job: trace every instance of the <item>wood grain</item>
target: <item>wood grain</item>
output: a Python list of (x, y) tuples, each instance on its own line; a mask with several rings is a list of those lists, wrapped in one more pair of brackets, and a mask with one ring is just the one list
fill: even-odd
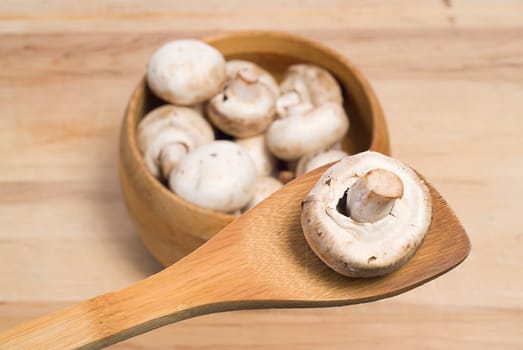
[(398, 271), (376, 278), (348, 278), (331, 270), (311, 250), (302, 232), (300, 221), (301, 202), (329, 166), (327, 165), (306, 174), (291, 182), (254, 208), (239, 217), (194, 252), (160, 272), (126, 288), (99, 296), (60, 311), (18, 326), (0, 334), (0, 348), (28, 350), (39, 348), (53, 350), (96, 349), (110, 345), (165, 325), (198, 316), (225, 311), (262, 308), (342, 306), (374, 301), (399, 294), (422, 284), (450, 270), (465, 259), (470, 250), (470, 241), (455, 215), (431, 184), (426, 181), (432, 199), (433, 213), (431, 226), (422, 245), (413, 258)]
[(84, 2), (1, 1), (0, 7), (0, 206), (0, 330), (110, 290), (121, 288), (161, 269), (141, 245), (120, 198), (117, 170), (117, 142), (122, 113), (136, 82), (141, 78), (148, 55), (164, 41), (175, 37), (198, 36), (237, 29), (287, 30), (319, 41), (343, 53), (365, 73), (377, 93), (387, 117), (394, 155), (415, 167), (430, 179), (451, 205), (471, 236), (474, 251), (459, 268), (423, 287), (383, 302), (320, 310), (241, 311), (197, 318), (161, 329), (112, 347), (116, 349), (290, 349), (344, 349), (350, 346), (370, 350), (387, 344), (389, 349), (520, 349), (523, 345), (523, 279), (518, 277), (523, 268), (523, 232), (519, 223), (523, 156), (521, 134), (523, 127), (523, 30), (521, 1), (450, 1), (379, 1), (309, 2), (287, 1), (283, 7), (272, 0), (241, 7), (234, 1), (212, 2), (212, 6), (197, 6), (190, 2), (158, 1), (108, 4), (95, 0)]

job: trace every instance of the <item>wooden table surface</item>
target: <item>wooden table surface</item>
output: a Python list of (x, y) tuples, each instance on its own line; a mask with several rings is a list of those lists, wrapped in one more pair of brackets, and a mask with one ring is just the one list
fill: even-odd
[(128, 96), (144, 72), (146, 61), (154, 49), (167, 40), (242, 29), (284, 30), (318, 40), (343, 53), (365, 73), (375, 89), (388, 118), (394, 156), (415, 166), (439, 189), (461, 219), (472, 239), (472, 253), (461, 266), (440, 278), (406, 294), (375, 303), (339, 308), (299, 310), (262, 310), (217, 314), (181, 322), (113, 346), (112, 349), (299, 349), (523, 349), (523, 228), (522, 221), (523, 173), (523, 1), (287, 1), (265, 0), (255, 4), (244, 1), (77, 1), (2, 0), (0, 8), (0, 330), (101, 293), (126, 286), (161, 269), (140, 243), (122, 202), (117, 175), (117, 143), (119, 126)]

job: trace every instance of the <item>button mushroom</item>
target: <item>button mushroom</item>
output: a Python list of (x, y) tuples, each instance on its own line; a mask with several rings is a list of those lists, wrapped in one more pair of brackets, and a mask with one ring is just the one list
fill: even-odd
[(197, 148), (187, 155), (171, 173), (169, 183), (171, 189), (182, 198), (198, 206), (218, 211), (231, 213), (247, 205), (254, 196), (254, 185), (257, 176), (255, 166), (250, 157), (240, 146), (230, 141), (221, 140), (205, 144)]
[(307, 155), (302, 157), (298, 162), (296, 169), (296, 176), (300, 176), (312, 170), (329, 163), (337, 161), (348, 155), (347, 153), (341, 150), (336, 149), (332, 149), (324, 152)]
[(270, 175), (274, 170), (277, 164), (277, 160), (270, 152), (267, 146), (264, 134), (256, 136), (242, 139), (237, 139), (235, 142), (243, 148), (251, 157), (256, 167), (257, 172), (259, 176)]
[(343, 100), (341, 90), (335, 78), (326, 70), (318, 66), (307, 64), (297, 64), (291, 66), (287, 69), (283, 80), (280, 85), (281, 91), (283, 96), (287, 96), (289, 93), (292, 97), (297, 90), (305, 90), (309, 99), (312, 104), (317, 106), (327, 102), (332, 102), (342, 104)]
[(255, 193), (252, 199), (244, 209), (244, 211), (252, 208), (275, 192), (283, 186), (281, 182), (274, 178), (270, 176), (262, 176), (257, 178), (254, 188)]
[(332, 145), (345, 135), (348, 129), (349, 124), (348, 119), (342, 107), (335, 103), (327, 103), (315, 108), (310, 108), (306, 110), (293, 111), (285, 117), (274, 121), (267, 132), (267, 142), (270, 150), (277, 157), (284, 160), (292, 160), (297, 159), (307, 154), (317, 152)]
[[(261, 68), (252, 63), (241, 61), (234, 61), (227, 63), (228, 79), (227, 83), (223, 90), (210, 100), (207, 106), (207, 111), (209, 118), (215, 126), (224, 132), (233, 136), (243, 138), (258, 135), (264, 132), (269, 126), (275, 115), (275, 105), (278, 91), (274, 91), (276, 84), (270, 75)], [(266, 82), (271, 80), (271, 84)]]
[(138, 126), (137, 135), (138, 146), (143, 156), (148, 169), (154, 176), (167, 178), (170, 172), (187, 153), (199, 145), (210, 142), (214, 140), (214, 134), (212, 128), (202, 115), (195, 110), (191, 108), (169, 105), (164, 105), (153, 110), (146, 115), (140, 122)]
[(301, 222), (305, 237), (311, 248), (319, 258), (338, 273), (352, 277), (371, 277), (389, 273), (397, 269), (407, 262), (421, 245), (432, 219), (432, 209), (429, 191), (425, 184), (412, 169), (398, 161), (378, 153), (368, 151), (357, 155), (346, 157), (326, 171), (303, 201), (302, 206)]
[(347, 131), (349, 126), (348, 118), (342, 106), (342, 97), (340, 88), (335, 79), (324, 69), (310, 65), (293, 65), (287, 71), (285, 77), (280, 86), (283, 94), (277, 101), (277, 107), (278, 119), (273, 122), (267, 132), (268, 145), (272, 153), (277, 157), (284, 160), (295, 160), (307, 154), (314, 153), (330, 147), (340, 140)]
[(237, 76), (240, 71), (247, 72), (247, 73), (252, 72), (257, 75), (259, 83), (266, 85), (273, 93), (276, 98), (280, 95), (280, 89), (277, 82), (272, 75), (263, 69), (259, 66), (251, 62), (242, 60), (231, 60), (226, 62), (226, 74), (228, 79), (233, 79)]
[(147, 70), (147, 81), (150, 88), (156, 95), (169, 102), (181, 105), (192, 105), (206, 100), (217, 94), (224, 86), (226, 79), (225, 60), (220, 52), (211, 46), (201, 41), (192, 39), (167, 42), (155, 52), (150, 59)]

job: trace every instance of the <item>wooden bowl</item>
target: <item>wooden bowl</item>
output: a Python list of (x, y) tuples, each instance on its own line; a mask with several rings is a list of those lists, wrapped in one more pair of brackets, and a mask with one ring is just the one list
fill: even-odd
[[(165, 186), (149, 173), (137, 146), (136, 137), (137, 124), (152, 109), (165, 103), (153, 95), (143, 79), (131, 95), (122, 125), (120, 139), (120, 158), (119, 165), (121, 186), (126, 204), (139, 235), (148, 249), (161, 264), (168, 266), (194, 250), (233, 220), (234, 216), (202, 208), (187, 202), (168, 190)], [(343, 141), (342, 148), (352, 154), (369, 149), (389, 154), (390, 150), (387, 130), (383, 112), (373, 91), (363, 75), (341, 55), (318, 43), (289, 34), (272, 32), (236, 32), (202, 39), (221, 51), (227, 59), (243, 59), (253, 61), (271, 72), (278, 79), (289, 65), (296, 63), (312, 63), (326, 68), (337, 78), (343, 90), (345, 102), (345, 108), (350, 119), (350, 129)]]

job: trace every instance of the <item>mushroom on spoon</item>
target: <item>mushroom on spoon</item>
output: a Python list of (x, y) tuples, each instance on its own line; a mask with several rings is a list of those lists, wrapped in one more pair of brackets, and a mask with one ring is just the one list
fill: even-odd
[(0, 343), (4, 348), (57, 349), (101, 348), (168, 324), (204, 314), (243, 309), (263, 308), (339, 306), (373, 301), (395, 295), (416, 287), (448, 271), (465, 259), (470, 249), (470, 242), (462, 226), (451, 209), (433, 186), (426, 182), (432, 201), (433, 213), (432, 222), (423, 244), (413, 258), (399, 270), (383, 276), (370, 279), (349, 278), (335, 272), (316, 257), (305, 240), (300, 223), (301, 202), (329, 166), (325, 166), (308, 173), (285, 186), (254, 208), (238, 218), (193, 253), (162, 271), (125, 289), (99, 296), (58, 312), (19, 326), (0, 335)]
[(431, 223), (432, 207), (428, 188), (413, 170), (396, 160), (376, 152), (367, 151), (353, 156), (344, 158), (326, 171), (304, 200), (302, 207), (301, 221), (305, 236), (313, 251), (330, 267), (341, 274), (352, 277), (371, 277), (385, 274), (399, 268), (409, 260), (420, 246)]

